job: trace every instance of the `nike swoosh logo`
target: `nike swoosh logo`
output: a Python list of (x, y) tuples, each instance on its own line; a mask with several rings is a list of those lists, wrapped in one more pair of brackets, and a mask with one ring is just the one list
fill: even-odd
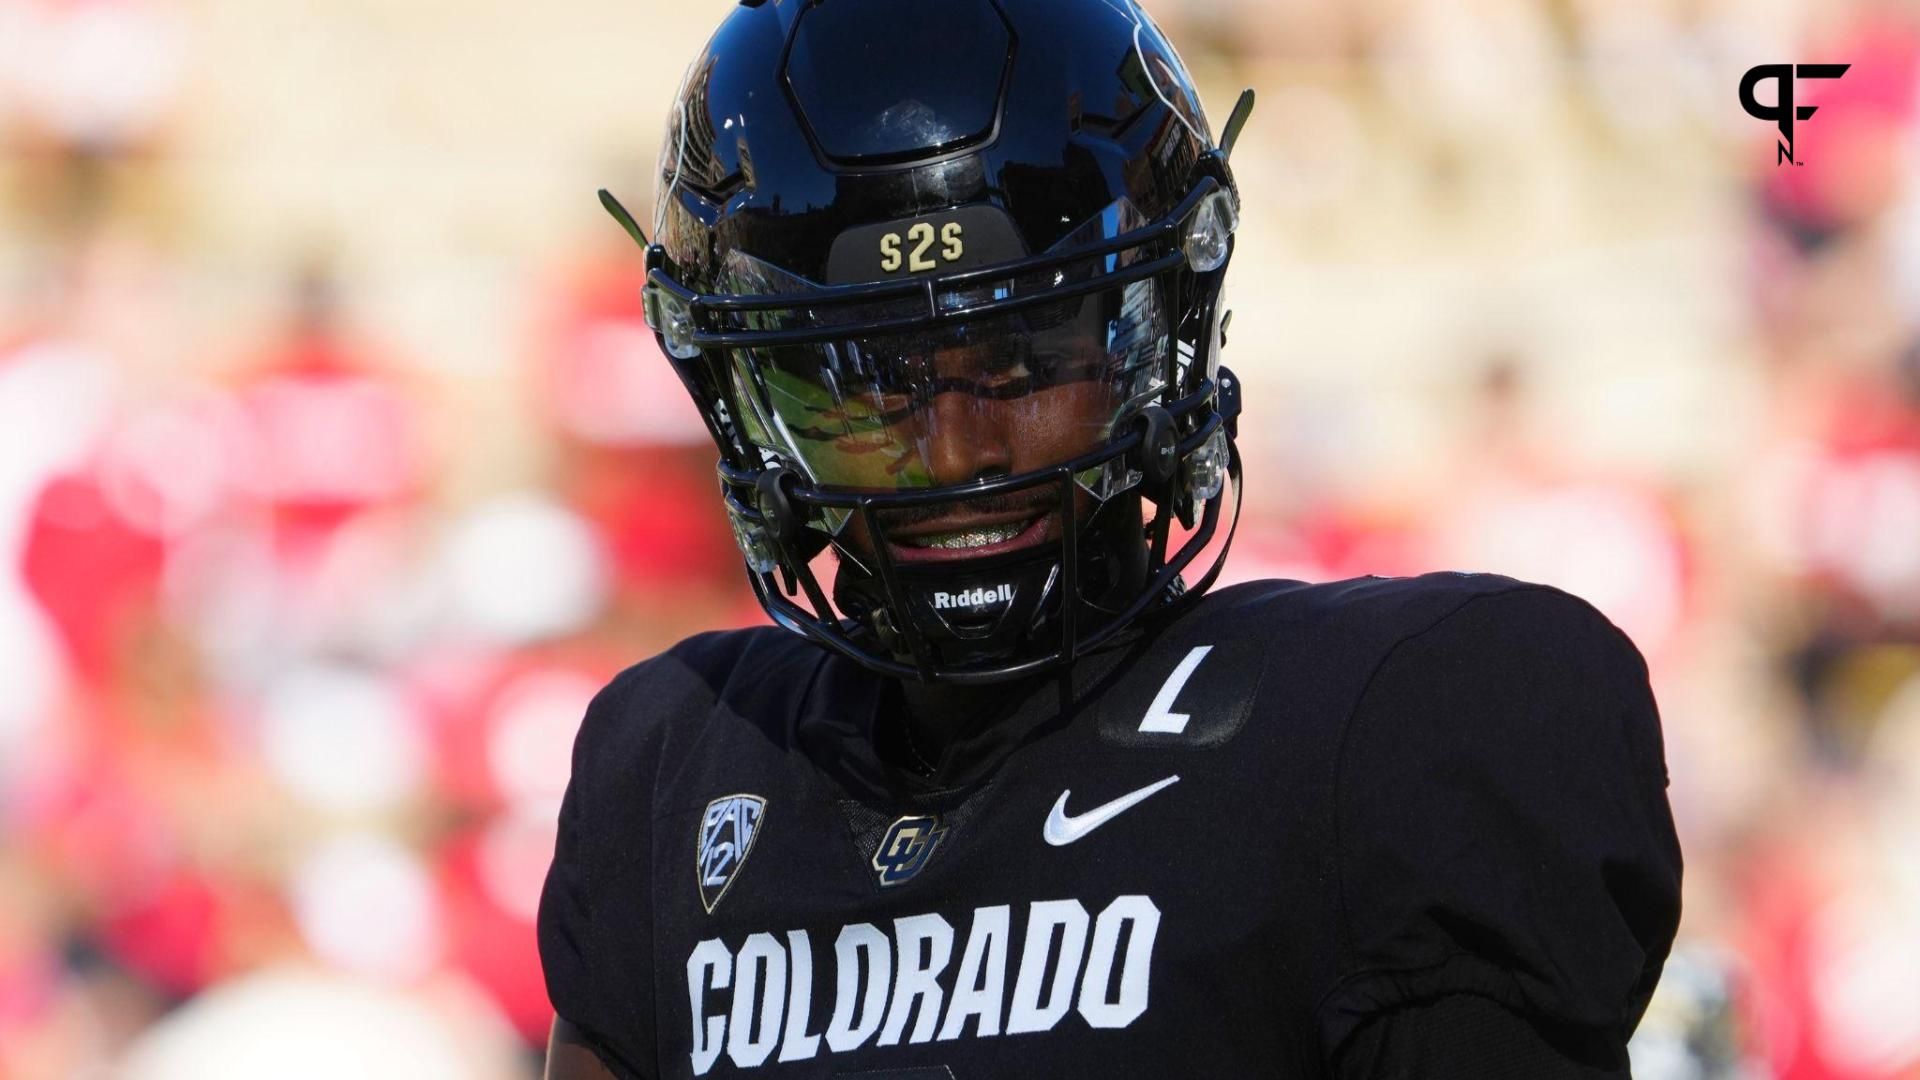
[(1044, 825), (1043, 836), (1046, 842), (1053, 846), (1062, 846), (1075, 842), (1142, 801), (1179, 780), (1179, 775), (1174, 775), (1120, 797), (1082, 814), (1070, 817), (1065, 810), (1071, 790), (1064, 791), (1054, 805)]

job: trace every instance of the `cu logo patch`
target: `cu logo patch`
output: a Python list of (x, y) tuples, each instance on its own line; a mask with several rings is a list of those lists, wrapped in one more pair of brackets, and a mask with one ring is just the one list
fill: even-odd
[(697, 878), (704, 907), (710, 915), (732, 883), (750, 851), (766, 806), (766, 799), (751, 794), (737, 794), (718, 798), (709, 803), (702, 817), (697, 849)]
[(912, 879), (928, 862), (947, 831), (936, 816), (907, 816), (894, 821), (883, 837), (872, 860), (881, 887), (892, 887)]

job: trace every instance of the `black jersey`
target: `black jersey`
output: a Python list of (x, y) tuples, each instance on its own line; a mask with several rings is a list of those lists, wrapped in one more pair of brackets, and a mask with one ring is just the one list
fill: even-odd
[(890, 765), (873, 748), (893, 699), (879, 677), (775, 628), (701, 635), (621, 675), (594, 701), (581, 731), (540, 917), (540, 943), (552, 1002), (618, 1074), (630, 1077), (744, 1076), (938, 1080), (998, 1077), (1325, 1077), (1335, 1050), (1372, 1017), (1459, 994), (1623, 1042), (1651, 994), (1678, 920), (1680, 859), (1666, 798), (1661, 733), (1643, 662), (1629, 641), (1588, 605), (1563, 593), (1494, 576), (1444, 574), (1316, 585), (1268, 581), (1219, 590), (1027, 695), (1010, 717), (959, 737), (931, 781)]

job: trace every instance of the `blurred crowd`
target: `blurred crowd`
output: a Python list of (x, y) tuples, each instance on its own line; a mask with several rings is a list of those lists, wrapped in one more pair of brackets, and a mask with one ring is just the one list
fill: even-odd
[[(671, 86), (721, 11), (591, 0), (564, 14), (489, 15), (429, 0), (276, 9), (234, 0), (0, 0), (0, 768), (0, 1078), (533, 1077), (548, 1020), (531, 923), (579, 716), (608, 676), (693, 631), (760, 622), (714, 494), (711, 446), (640, 318), (640, 256), (590, 205), (602, 182), (642, 204)], [(1920, 1077), (1920, 11), (1913, 3), (1696, 0), (1154, 0), (1221, 120), (1241, 85), (1262, 99), (1235, 159), (1246, 202), (1227, 358), (1248, 386), (1247, 510), (1229, 569), (1233, 579), (1488, 570), (1557, 584), (1596, 602), (1650, 658), (1689, 875), (1682, 940), (1634, 1048), (1636, 1075), (1655, 1080), (1893, 1080)], [(1802, 88), (1795, 164), (1776, 164), (1773, 128), (1740, 110), (1738, 78), (1756, 63), (1850, 62), (1843, 80)]]

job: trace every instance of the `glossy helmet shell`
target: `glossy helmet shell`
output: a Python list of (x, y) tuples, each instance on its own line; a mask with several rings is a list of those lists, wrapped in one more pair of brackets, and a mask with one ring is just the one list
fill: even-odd
[[(1237, 219), (1238, 195), (1186, 69), (1156, 26), (1129, 0), (763, 0), (734, 7), (687, 73), (668, 117), (649, 253), (648, 315), (721, 450), (722, 485), (757, 593), (775, 620), (882, 671), (925, 679), (994, 680), (1069, 661), (1182, 592), (1180, 572), (1214, 533), (1223, 475), (1238, 469), (1230, 438), (1238, 388), (1218, 368), (1220, 288)], [(782, 306), (782, 341), (856, 332), (864, 316), (933, 326), (983, 314), (966, 299), (1042, 291), (1034, 282), (1073, 280), (1058, 268), (1076, 256), (1094, 271), (1153, 278), (1168, 299), (1170, 332), (1159, 399), (1115, 429), (1097, 464), (1131, 468), (1122, 490), (1053, 551), (983, 577), (950, 567), (941, 586), (954, 594), (1015, 575), (1023, 597), (985, 621), (959, 629), (933, 613), (894, 567), (843, 561), (831, 603), (808, 567), (849, 516), (1032, 484), (1057, 484), (1067, 500), (1086, 466), (932, 491), (838, 493), (812, 479), (802, 463), (742, 429), (750, 391), (730, 367), (730, 350), (768, 339), (768, 308)], [(969, 223), (967, 258), (928, 274), (888, 276), (869, 255), (885, 229), (943, 215)], [(737, 273), (743, 259), (802, 285), (777, 304), (755, 301)], [(1166, 550), (1171, 516), (1200, 529), (1177, 553)], [(1126, 205), (1129, 228), (1086, 229)], [(1154, 522), (1142, 523), (1141, 497), (1158, 507)]]

